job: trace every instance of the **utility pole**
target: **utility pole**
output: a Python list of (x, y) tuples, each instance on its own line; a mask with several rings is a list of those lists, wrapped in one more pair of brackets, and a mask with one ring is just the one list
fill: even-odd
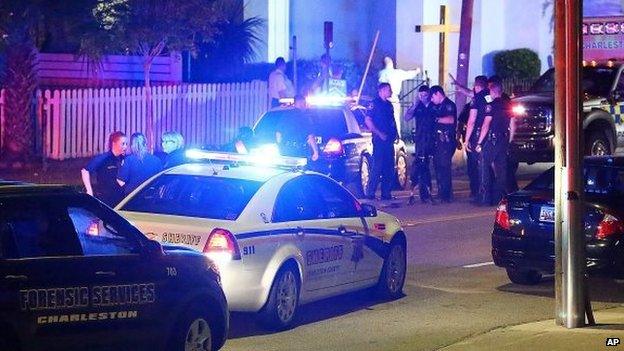
[[(471, 38), (472, 22), (473, 8), (474, 0), (463, 0), (462, 2), (458, 53), (457, 66), (457, 82), (462, 86), (467, 87), (469, 70), (470, 54)], [(466, 102), (466, 96), (463, 94), (456, 94), (455, 98), (455, 102), (459, 109), (463, 108)]]
[(585, 314), (591, 317), (591, 310), (589, 306), (584, 272), (586, 263), (583, 224), (583, 202), (584, 192), (582, 172), (582, 160), (580, 146), (583, 145), (580, 130), (582, 108), (581, 104), (580, 87), (582, 48), (581, 44), (582, 0), (555, 0), (555, 9), (555, 157), (555, 279), (556, 323), (567, 328), (577, 328), (585, 325)]

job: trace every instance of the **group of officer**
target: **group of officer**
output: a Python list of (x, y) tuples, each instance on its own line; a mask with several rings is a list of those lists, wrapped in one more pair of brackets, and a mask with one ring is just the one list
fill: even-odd
[[(509, 144), (513, 137), (514, 127), (509, 112), (509, 97), (503, 92), (502, 81), (497, 77), (477, 76), (475, 80), (473, 91), (454, 83), (460, 92), (473, 98), (465, 110), (466, 117), (458, 124), (456, 105), (445, 94), (441, 86), (421, 86), (418, 91), (417, 100), (406, 112), (404, 117), (406, 121), (415, 120), (415, 128), (413, 134), (415, 145), (415, 156), (412, 175), (412, 183), (418, 186), (421, 203), (436, 203), (431, 194), (431, 184), (430, 164), (434, 163), (438, 189), (438, 197), (441, 202), (451, 202), (453, 198), (451, 169), (454, 152), (463, 144), (467, 153), (467, 165), (471, 186), (471, 196), (474, 203), (480, 205), (494, 205), (507, 193), (517, 190), (514, 165), (508, 157)], [(414, 203), (413, 193), (409, 202)]]

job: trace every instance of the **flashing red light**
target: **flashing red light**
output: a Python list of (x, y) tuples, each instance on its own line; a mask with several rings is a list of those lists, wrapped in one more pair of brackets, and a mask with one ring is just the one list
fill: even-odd
[(602, 220), (599, 224), (597, 228), (596, 237), (598, 239), (604, 239), (613, 235), (620, 233), (624, 233), (624, 223), (614, 216), (609, 214), (605, 214)]
[(506, 230), (510, 229), (509, 215), (507, 209), (508, 203), (507, 199), (502, 199), (498, 205), (495, 216), (495, 223), (499, 225), (501, 227)]
[(237, 260), (241, 258), (239, 249), (236, 240), (231, 232), (225, 229), (219, 228), (215, 228), (210, 234), (206, 243), (203, 250), (203, 253), (210, 254), (221, 254), (225, 253), (231, 255), (232, 259)]
[(513, 114), (518, 116), (522, 116), (526, 114), (526, 107), (520, 104), (517, 104), (512, 106), (512, 112)]
[(339, 155), (343, 154), (343, 146), (341, 142), (338, 140), (333, 138), (328, 141), (323, 150), (324, 153)]

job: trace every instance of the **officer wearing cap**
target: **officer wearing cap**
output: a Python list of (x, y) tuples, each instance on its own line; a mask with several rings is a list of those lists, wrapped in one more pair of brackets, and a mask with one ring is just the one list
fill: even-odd
[[(420, 199), (422, 203), (433, 202), (431, 195), (431, 182), (430, 165), (433, 157), (434, 147), (435, 123), (435, 113), (433, 104), (431, 102), (429, 87), (423, 84), (418, 90), (417, 99), (413, 105), (406, 111), (404, 118), (407, 123), (414, 118), (415, 123), (415, 127), (412, 132), (415, 147), (414, 162), (411, 179), (414, 186), (418, 184)], [(409, 200), (409, 204), (413, 204), (414, 200), (413, 192)]]
[[(481, 193), (483, 205), (492, 205), (496, 203), (506, 194), (507, 180), (507, 155), (510, 139), (510, 118), (508, 106), (508, 102), (502, 96), (502, 86), (499, 82), (495, 81), (490, 84), (490, 93), (493, 99), (492, 103), (486, 105), (485, 116), (478, 141), (475, 150), (481, 157), (482, 193)], [(494, 179), (492, 179), (491, 173), (492, 169), (494, 174)], [(486, 191), (492, 187), (493, 192)]]
[(441, 86), (433, 86), (430, 90), (431, 100), (434, 105), (434, 109), (436, 117), (435, 132), (435, 147), (434, 160), (439, 197), (442, 202), (450, 203), (452, 200), (452, 176), (451, 171), (453, 154), (456, 148), (456, 135), (457, 111), (455, 103), (446, 97), (444, 90)]
[(392, 199), (391, 190), (393, 182), (394, 170), (394, 143), (398, 136), (397, 126), (394, 117), (394, 112), (392, 104), (389, 99), (392, 95), (392, 90), (389, 83), (380, 83), (378, 87), (378, 95), (373, 102), (373, 106), (369, 115), (366, 116), (365, 123), (373, 135), (373, 167), (367, 197), (374, 200), (376, 189), (381, 180), (381, 200), (387, 200)]

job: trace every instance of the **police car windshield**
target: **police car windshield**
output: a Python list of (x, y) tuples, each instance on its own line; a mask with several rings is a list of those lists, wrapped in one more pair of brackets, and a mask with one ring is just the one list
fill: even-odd
[[(607, 195), (610, 197), (620, 197), (624, 195), (624, 168), (614, 167), (610, 167), (599, 165), (589, 165), (584, 167), (585, 191), (588, 195)], [(539, 176), (525, 188), (526, 190), (539, 191), (554, 191), (554, 166)]]
[(236, 220), (253, 196), (261, 186), (263, 182), (240, 179), (202, 176), (171, 174), (163, 174), (145, 187), (120, 209), (124, 211), (162, 214), (225, 220)]
[(332, 137), (342, 137), (353, 131), (349, 131), (355, 126), (348, 126), (343, 109), (333, 108), (311, 108), (303, 110), (293, 108), (291, 109), (286, 109), (270, 111), (263, 116), (255, 127), (255, 136), (262, 142), (274, 142), (275, 138), (275, 133), (280, 125), (287, 123), (295, 123), (303, 116), (307, 117), (310, 125), (312, 126), (311, 131), (314, 135), (322, 137), (325, 140)]
[[(584, 93), (593, 96), (607, 96), (610, 91), (616, 74), (616, 70), (611, 68), (606, 68), (584, 67), (582, 71), (583, 76), (582, 83)], [(533, 85), (530, 90), (532, 93), (553, 93), (555, 86), (555, 70), (551, 69), (543, 74)]]

